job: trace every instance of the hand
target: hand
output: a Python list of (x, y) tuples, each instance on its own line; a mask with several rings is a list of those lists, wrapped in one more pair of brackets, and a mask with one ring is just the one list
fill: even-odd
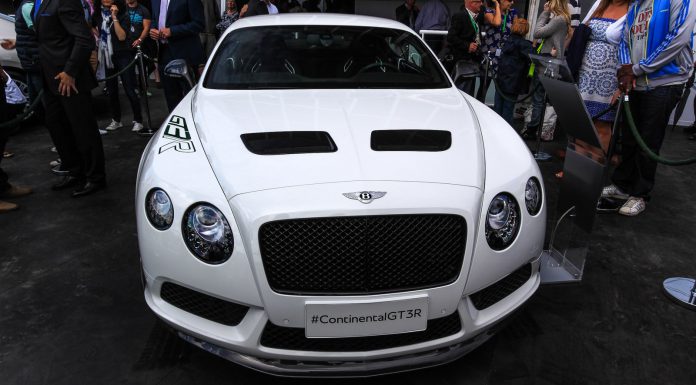
[(619, 86), (619, 90), (623, 92), (628, 93), (636, 86), (636, 77), (633, 71), (631, 64), (623, 64), (619, 69), (617, 75)]
[(550, 8), (549, 7), (549, 2), (546, 2), (543, 7), (543, 11), (548, 12)]
[(165, 27), (160, 30), (160, 37), (164, 39), (167, 39), (171, 37), (171, 32), (170, 28)]
[(150, 28), (149, 34), (150, 38), (154, 40), (159, 40), (160, 34), (159, 30), (154, 28), (152, 28), (151, 30)]
[(11, 50), (15, 48), (16, 42), (16, 40), (12, 39), (5, 39), (0, 42), (0, 46), (5, 49), (7, 50)]
[(478, 44), (475, 42), (473, 42), (469, 44), (469, 48), (468, 49), (469, 53), (473, 53), (477, 51), (478, 49)]
[(555, 47), (553, 47), (550, 52), (551, 57), (556, 57), (557, 55), (557, 51)]
[(143, 40), (139, 38), (135, 40), (134, 40), (132, 44), (132, 48), (134, 48), (140, 45), (141, 45), (142, 41)]
[(75, 94), (79, 93), (75, 85), (75, 79), (71, 76), (64, 72), (60, 72), (54, 79), (59, 79), (59, 83), (58, 90), (59, 94), (63, 96), (70, 97), (71, 90), (74, 90)]
[(118, 11), (119, 11), (118, 7), (114, 4), (115, 5), (111, 5), (110, 9), (111, 15), (113, 19), (117, 19)]
[(617, 89), (613, 94), (610, 100), (610, 105), (611, 105), (615, 104), (616, 100), (620, 97), (621, 93), (621, 91)]

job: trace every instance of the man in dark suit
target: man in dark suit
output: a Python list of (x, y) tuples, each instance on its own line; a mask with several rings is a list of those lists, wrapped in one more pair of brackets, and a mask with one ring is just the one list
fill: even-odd
[(61, 182), (51, 186), (55, 191), (75, 187), (72, 197), (79, 197), (90, 194), (106, 187), (104, 156), (102, 142), (92, 110), (91, 90), (98, 85), (89, 63), (89, 59), (95, 45), (95, 41), (85, 20), (81, 1), (76, 0), (37, 0), (34, 10), (34, 23), (39, 45), (39, 55), (44, 84), (44, 100), (46, 125), (62, 161), (62, 169), (70, 172)]
[(458, 83), (458, 87), (468, 94), (474, 96), (475, 81), (478, 74), (478, 67), (482, 59), (482, 54), (479, 48), (482, 42), (480, 29), (483, 24), (483, 12), (481, 12), (482, 0), (465, 0), (465, 9), (452, 16), (451, 23), (446, 39), (449, 46), (450, 52), (454, 57), (455, 62), (462, 61), (465, 65), (469, 68), (472, 75), (465, 78), (459, 81), (455, 79)]
[(159, 42), (159, 53), (158, 64), (168, 108), (170, 113), (185, 95), (185, 90), (178, 80), (164, 76), (164, 69), (169, 62), (175, 59), (185, 59), (190, 68), (194, 69), (196, 76), (198, 70), (204, 63), (204, 56), (199, 34), (204, 31), (204, 17), (203, 6), (200, 0), (152, 0), (153, 16), (150, 32), (150, 37)]

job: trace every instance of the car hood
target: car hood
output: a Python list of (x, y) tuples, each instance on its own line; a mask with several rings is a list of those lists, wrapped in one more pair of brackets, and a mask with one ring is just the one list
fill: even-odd
[[(228, 199), (238, 194), (283, 187), (352, 181), (398, 181), (454, 184), (482, 188), (484, 172), (483, 148), (478, 120), (474, 116), (467, 100), (457, 89), (427, 90), (212, 90), (199, 87), (192, 103), (193, 116), (197, 132), (208, 160)], [(278, 155), (257, 155), (248, 150), (241, 139), (241, 134), (277, 131), (326, 131), (338, 147), (336, 152)], [(372, 130), (446, 130), (452, 133), (451, 147), (444, 151), (373, 151), (370, 142)], [(362, 187), (369, 190), (369, 182)]]

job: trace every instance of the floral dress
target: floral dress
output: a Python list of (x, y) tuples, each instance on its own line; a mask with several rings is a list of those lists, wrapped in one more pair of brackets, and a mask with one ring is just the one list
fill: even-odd
[[(496, 77), (499, 58), (499, 53), (498, 49), (502, 47), (503, 42), (510, 36), (513, 20), (517, 15), (516, 10), (513, 8), (508, 10), (508, 13), (501, 19), (501, 26), (497, 27), (487, 24), (485, 26), (486, 35), (485, 35), (482, 47), (482, 52), (490, 52), (491, 61), (489, 69), (489, 76)], [(486, 13), (495, 14), (495, 9), (486, 9)]]
[[(609, 107), (610, 101), (614, 93), (618, 88), (616, 69), (618, 65), (618, 47), (608, 42), (606, 38), (606, 29), (617, 20), (605, 18), (593, 18), (588, 22), (592, 32), (588, 41), (584, 57), (579, 72), (578, 86), (583, 100), (590, 115), (594, 116)], [(615, 111), (609, 111), (597, 119), (612, 122), (615, 116)]]

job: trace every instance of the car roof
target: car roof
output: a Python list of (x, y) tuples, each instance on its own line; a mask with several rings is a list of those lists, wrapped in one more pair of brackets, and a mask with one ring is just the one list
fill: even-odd
[(386, 28), (397, 29), (414, 32), (402, 23), (396, 21), (384, 18), (368, 16), (324, 13), (294, 13), (292, 14), (266, 15), (255, 16), (243, 18), (233, 23), (228, 30), (233, 30), (242, 28), (264, 26), (302, 25), (352, 26)]

